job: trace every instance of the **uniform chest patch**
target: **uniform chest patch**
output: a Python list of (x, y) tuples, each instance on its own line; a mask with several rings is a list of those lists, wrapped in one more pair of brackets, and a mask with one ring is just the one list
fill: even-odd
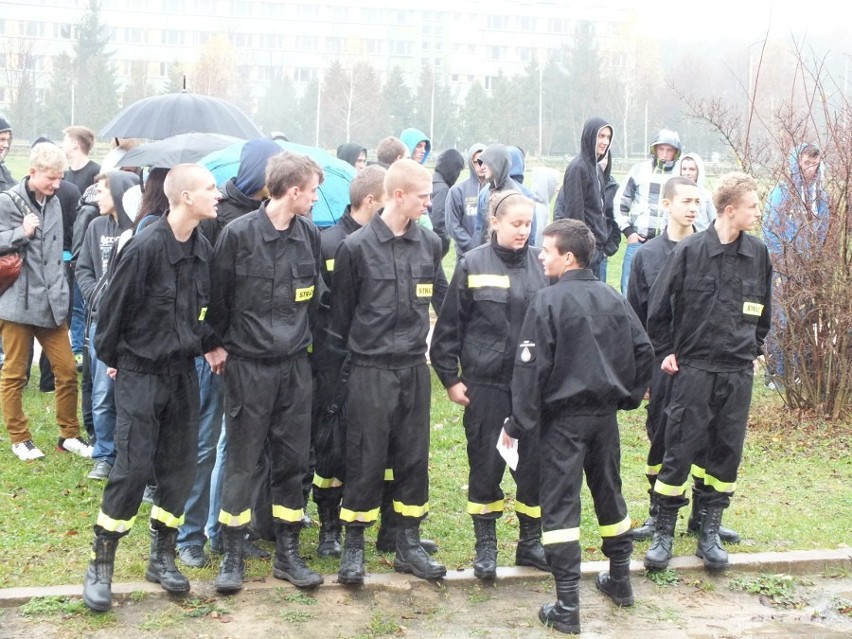
[(432, 282), (427, 284), (416, 284), (416, 297), (421, 298), (425, 297), (427, 298), (431, 298), (433, 293), (433, 286)]
[(761, 316), (763, 311), (764, 305), (756, 303), (750, 302), (745, 302), (743, 306), (743, 313), (747, 315), (756, 316)]
[(310, 287), (295, 289), (295, 302), (303, 302), (312, 299), (314, 292), (315, 287), (312, 284)]
[(521, 362), (527, 363), (535, 360), (535, 346), (536, 348), (535, 342), (525, 341), (519, 344), (519, 352), (518, 356)]

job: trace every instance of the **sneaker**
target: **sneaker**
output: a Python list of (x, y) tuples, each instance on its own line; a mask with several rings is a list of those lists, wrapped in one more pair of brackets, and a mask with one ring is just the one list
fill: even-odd
[(187, 566), (195, 568), (203, 568), (211, 565), (211, 561), (208, 555), (204, 551), (203, 546), (197, 544), (193, 544), (178, 549), (178, 554), (181, 562)]
[(113, 465), (107, 461), (102, 459), (96, 461), (92, 470), (86, 477), (93, 480), (100, 480), (104, 481), (108, 479), (111, 470)]
[(74, 357), (76, 369), (77, 372), (81, 372), (83, 368), (83, 353), (74, 353)]
[(85, 458), (91, 458), (93, 450), (91, 445), (85, 440), (78, 436), (79, 437), (65, 438), (59, 438), (58, 440), (57, 449), (63, 452), (70, 452)]
[(44, 457), (44, 453), (36, 447), (32, 440), (27, 440), (13, 445), (12, 446), (12, 452), (22, 461), (30, 461)]

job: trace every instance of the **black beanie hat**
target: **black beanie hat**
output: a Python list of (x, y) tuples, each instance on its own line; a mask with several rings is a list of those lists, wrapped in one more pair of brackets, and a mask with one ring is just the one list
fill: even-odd
[(0, 133), (4, 132), (9, 131), (11, 132), (12, 128), (8, 121), (1, 117), (0, 118)]

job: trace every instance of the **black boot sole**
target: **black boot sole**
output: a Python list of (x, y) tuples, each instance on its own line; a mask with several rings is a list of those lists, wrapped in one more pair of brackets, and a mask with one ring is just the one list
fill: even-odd
[(705, 569), (713, 571), (719, 571), (724, 570), (728, 568), (730, 564), (726, 559), (725, 563), (708, 561), (700, 550), (696, 550), (695, 556), (703, 560)]
[(183, 595), (191, 591), (191, 584), (187, 583), (186, 587), (176, 588), (171, 588), (166, 586), (156, 574), (146, 570), (145, 577), (147, 581), (159, 584), (164, 590), (170, 594), (179, 595)]
[(243, 584), (237, 585), (233, 585), (219, 586), (214, 583), (214, 587), (217, 593), (225, 595), (232, 595), (240, 592), (243, 588)]
[(338, 577), (337, 582), (344, 585), (363, 585), (365, 578), (363, 575), (351, 576), (346, 575), (342, 575), (338, 573)]
[(82, 599), (85, 605), (91, 610), (95, 612), (102, 613), (108, 612), (111, 608), (111, 600), (105, 604), (97, 604), (88, 599), (84, 592)]
[(394, 569), (398, 572), (412, 574), (416, 577), (426, 580), (434, 580), (443, 578), (446, 574), (446, 568), (429, 573), (425, 573), (416, 569), (409, 563), (401, 561), (397, 558), (394, 559)]
[(667, 559), (664, 561), (656, 561), (650, 560), (646, 557), (644, 560), (644, 567), (647, 569), (663, 570), (667, 569), (671, 558)]
[(540, 609), (538, 615), (539, 619), (545, 626), (566, 634), (581, 634), (581, 625), (566, 624), (556, 621), (548, 620), (543, 609)]
[(635, 599), (633, 595), (626, 597), (620, 597), (609, 591), (607, 587), (603, 585), (600, 574), (595, 578), (595, 584), (597, 589), (613, 601), (617, 605), (621, 607), (629, 607), (634, 605)]
[(309, 578), (301, 579), (296, 579), (286, 571), (273, 567), (273, 575), (275, 578), (287, 581), (300, 588), (314, 588), (323, 584), (324, 580), (322, 576), (318, 574)]
[(339, 558), (342, 554), (342, 549), (339, 548), (335, 549), (328, 549), (317, 547), (317, 556), (322, 557), (330, 557)]
[(486, 581), (488, 581), (496, 579), (496, 569), (492, 571), (490, 570), (478, 570), (474, 567), (474, 574), (475, 578)]

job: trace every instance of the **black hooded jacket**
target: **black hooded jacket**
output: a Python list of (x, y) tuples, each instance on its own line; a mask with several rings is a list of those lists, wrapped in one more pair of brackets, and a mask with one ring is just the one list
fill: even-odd
[(359, 144), (346, 142), (338, 146), (337, 151), (337, 158), (345, 161), (354, 167), (357, 160), (361, 153), (364, 153), (366, 158), (367, 149)]
[(564, 175), (561, 194), (554, 212), (554, 219), (575, 219), (583, 221), (593, 231), (598, 251), (603, 252), (609, 233), (609, 228), (605, 215), (605, 197), (604, 188), (609, 182), (610, 164), (603, 173), (597, 163), (601, 159), (597, 154), (597, 135), (601, 129), (607, 127), (613, 129), (611, 124), (598, 116), (587, 119), (582, 131), (580, 152), (568, 165)]
[(220, 190), (224, 196), (218, 203), (216, 219), (203, 220), (198, 227), (213, 247), (216, 244), (220, 231), (230, 222), (250, 212), (260, 208), (261, 202), (250, 198), (242, 193), (236, 186), (235, 182), (236, 178), (232, 178), (226, 182)]
[(446, 227), (446, 206), (447, 198), (450, 188), (456, 183), (465, 163), (462, 153), (455, 149), (447, 149), (438, 156), (432, 180), (432, 204), (429, 213), (433, 226), (433, 231), (440, 237), (442, 245), (442, 256), (447, 254), (450, 244), (450, 240)]

